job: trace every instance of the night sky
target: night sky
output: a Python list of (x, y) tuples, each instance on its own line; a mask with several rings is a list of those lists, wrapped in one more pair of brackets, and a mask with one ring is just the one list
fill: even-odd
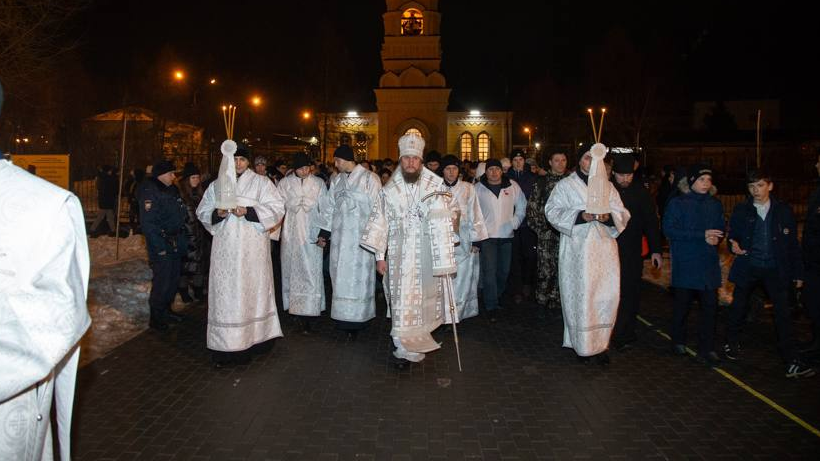
[[(738, 2), (649, 2), (505, 1), (501, 2), (441, 0), (443, 72), (452, 89), (451, 109), (515, 110), (517, 118), (538, 118), (559, 107), (564, 113), (591, 104), (611, 104), (612, 88), (656, 84), (659, 102), (685, 107), (695, 100), (783, 98), (786, 114), (798, 121), (814, 120), (819, 94), (814, 76), (806, 70), (817, 62), (820, 34), (808, 13), (775, 5), (762, 9)], [(375, 110), (373, 91), (381, 74), (380, 49), (383, 34), (382, 17), (386, 7), (384, 1), (207, 1), (111, 0), (95, 2), (82, 16), (80, 55), (83, 67), (95, 82), (99, 109), (117, 107), (123, 99), (133, 104), (161, 107), (187, 102), (196, 91), (201, 110), (226, 101), (240, 101), (257, 92), (266, 100), (257, 123), (270, 130), (296, 130), (300, 110)], [(179, 66), (190, 75), (187, 88), (170, 83), (170, 71)], [(220, 80), (216, 89), (203, 84), (213, 75)]]

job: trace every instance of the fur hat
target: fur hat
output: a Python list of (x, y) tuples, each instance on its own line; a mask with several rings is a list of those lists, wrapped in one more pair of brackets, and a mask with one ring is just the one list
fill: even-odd
[(441, 170), (442, 170), (448, 166), (453, 166), (460, 167), (461, 162), (459, 160), (455, 155), (449, 154), (442, 158), (440, 162), (440, 166)]
[(292, 165), (292, 169), (295, 170), (306, 166), (310, 166), (312, 163), (310, 159), (306, 154), (302, 152), (298, 152), (293, 156)]
[(175, 171), (176, 169), (173, 163), (164, 159), (157, 162), (153, 165), (152, 172), (153, 177), (156, 178), (166, 173)]
[(488, 168), (495, 167), (502, 168), (502, 164), (500, 160), (498, 159), (493, 158), (486, 161), (485, 170), (485, 171), (490, 169)]
[(183, 170), (182, 175), (183, 178), (195, 175), (200, 175), (201, 173), (198, 167), (192, 162), (187, 162), (184, 166)]
[(355, 156), (353, 150), (348, 145), (344, 144), (336, 148), (333, 154), (334, 158), (338, 158), (349, 161), (354, 161)]

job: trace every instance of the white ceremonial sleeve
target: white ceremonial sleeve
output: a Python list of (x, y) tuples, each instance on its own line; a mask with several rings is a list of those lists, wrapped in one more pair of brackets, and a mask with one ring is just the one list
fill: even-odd
[(320, 229), (330, 232), (332, 231), (333, 216), (335, 209), (335, 191), (336, 181), (331, 181), (330, 185), (320, 198), (319, 207), (320, 211), (317, 220), (317, 224)]
[(223, 226), (225, 221), (230, 217), (230, 215), (218, 223), (216, 224), (212, 224), (212, 218), (213, 212), (216, 208), (216, 200), (215, 185), (213, 181), (207, 188), (201, 201), (197, 208), (196, 213), (197, 217), (207, 231), (212, 235), (216, 235)]
[(360, 246), (365, 249), (374, 253), (377, 261), (383, 261), (387, 250), (388, 230), (388, 225), (385, 210), (385, 204), (384, 191), (379, 191), (373, 206), (362, 236), (360, 240)]
[(278, 189), (273, 183), (265, 177), (260, 177), (262, 180), (257, 179), (260, 188), (258, 198), (258, 203), (253, 205), (263, 232), (267, 232), (280, 223), (284, 216), (285, 210), (284, 201)]
[(563, 234), (571, 236), (579, 212), (583, 211), (586, 205), (585, 200), (578, 200), (574, 205), (570, 194), (573, 192), (571, 185), (567, 182), (559, 182), (552, 191), (545, 205), (545, 215), (550, 224)]
[(476, 242), (485, 240), (489, 238), (484, 219), (474, 187), (468, 199), (468, 207), (472, 215), (472, 228), (470, 234), (471, 242)]
[(72, 351), (91, 323), (86, 303), (90, 264), (82, 209), (77, 198), (71, 194), (57, 212), (51, 215), (47, 236), (32, 251), (25, 267), (0, 267), (0, 277), (12, 277), (13, 281), (0, 294), (0, 378), (0, 403), (11, 398), (47, 377), (58, 364)]

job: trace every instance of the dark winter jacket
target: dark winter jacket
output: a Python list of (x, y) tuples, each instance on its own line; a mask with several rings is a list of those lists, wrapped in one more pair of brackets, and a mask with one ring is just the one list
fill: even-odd
[[(795, 218), (789, 205), (772, 197), (770, 201), (770, 207), (764, 222), (768, 227), (768, 238), (771, 255), (781, 280), (787, 287), (794, 280), (802, 280), (803, 274), (803, 266), (797, 236), (797, 230)], [(757, 211), (753, 204), (754, 199), (750, 198), (734, 207), (730, 220), (727, 244), (731, 252), (731, 244), (729, 240), (735, 240), (742, 250), (751, 251), (753, 244), (754, 231), (758, 217)], [(736, 255), (735, 259), (728, 277), (729, 281), (741, 285), (749, 283), (749, 272), (753, 262), (748, 252), (746, 255)]]
[(637, 263), (640, 267), (642, 259), (641, 255), (642, 237), (646, 235), (650, 253), (661, 253), (661, 243), (659, 225), (654, 205), (648, 191), (642, 184), (633, 181), (625, 190), (615, 183), (615, 187), (619, 194), (625, 208), (629, 211), (631, 216), (626, 227), (617, 238), (620, 259), (623, 266), (628, 262)]
[(809, 198), (802, 238), (803, 259), (805, 270), (816, 274), (820, 274), (820, 185), (810, 196)]
[(203, 196), (196, 190), (192, 190), (189, 198), (183, 200), (186, 207), (186, 212), (184, 226), (184, 234), (187, 240), (187, 251), (183, 258), (182, 269), (182, 273), (186, 275), (194, 275), (203, 274), (204, 267), (203, 256), (207, 258), (208, 252), (206, 251), (207, 241), (204, 228), (196, 215), (196, 210)]
[(187, 213), (186, 208), (175, 185), (166, 186), (155, 178), (143, 181), (143, 185), (138, 193), (140, 208), (140, 220), (148, 251), (149, 260), (153, 261), (169, 259), (180, 259), (187, 251), (187, 239), (184, 232), (185, 217)]
[(672, 198), (668, 203), (663, 220), (663, 231), (670, 243), (672, 266), (672, 279), (670, 284), (674, 287), (707, 290), (717, 289), (721, 284), (721, 271), (718, 254), (718, 247), (708, 244), (705, 239), (705, 231), (711, 229), (725, 230), (725, 224), (721, 202), (709, 194), (699, 194), (692, 191)]
[(98, 207), (101, 209), (115, 209), (118, 193), (119, 181), (117, 176), (113, 174), (109, 174), (101, 170), (97, 177), (97, 181)]

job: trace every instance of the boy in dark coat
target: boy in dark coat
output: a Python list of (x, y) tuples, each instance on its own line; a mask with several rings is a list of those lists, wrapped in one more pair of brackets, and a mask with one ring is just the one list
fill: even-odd
[(773, 186), (771, 176), (762, 171), (753, 171), (748, 174), (747, 185), (751, 197), (734, 208), (730, 221), (729, 234), (729, 249), (736, 257), (729, 274), (729, 280), (735, 284), (732, 303), (729, 308), (724, 351), (727, 359), (738, 360), (740, 351), (739, 337), (746, 315), (749, 297), (757, 284), (762, 283), (773, 303), (779, 350), (787, 366), (786, 377), (791, 378), (812, 376), (816, 372), (799, 360), (795, 343), (792, 322), (789, 311), (788, 293), (793, 283), (802, 284), (803, 266), (796, 234), (796, 223), (790, 207), (770, 196)]
[(694, 165), (686, 172), (690, 192), (674, 197), (669, 201), (663, 220), (663, 231), (669, 241), (672, 263), (672, 277), (671, 284), (675, 291), (672, 328), (673, 354), (686, 356), (686, 322), (692, 299), (697, 295), (701, 306), (699, 321), (698, 360), (710, 366), (721, 360), (714, 350), (714, 336), (717, 302), (717, 290), (721, 284), (721, 274), (717, 246), (723, 237), (725, 224), (721, 202), (709, 194), (712, 184), (712, 170), (704, 165)]

